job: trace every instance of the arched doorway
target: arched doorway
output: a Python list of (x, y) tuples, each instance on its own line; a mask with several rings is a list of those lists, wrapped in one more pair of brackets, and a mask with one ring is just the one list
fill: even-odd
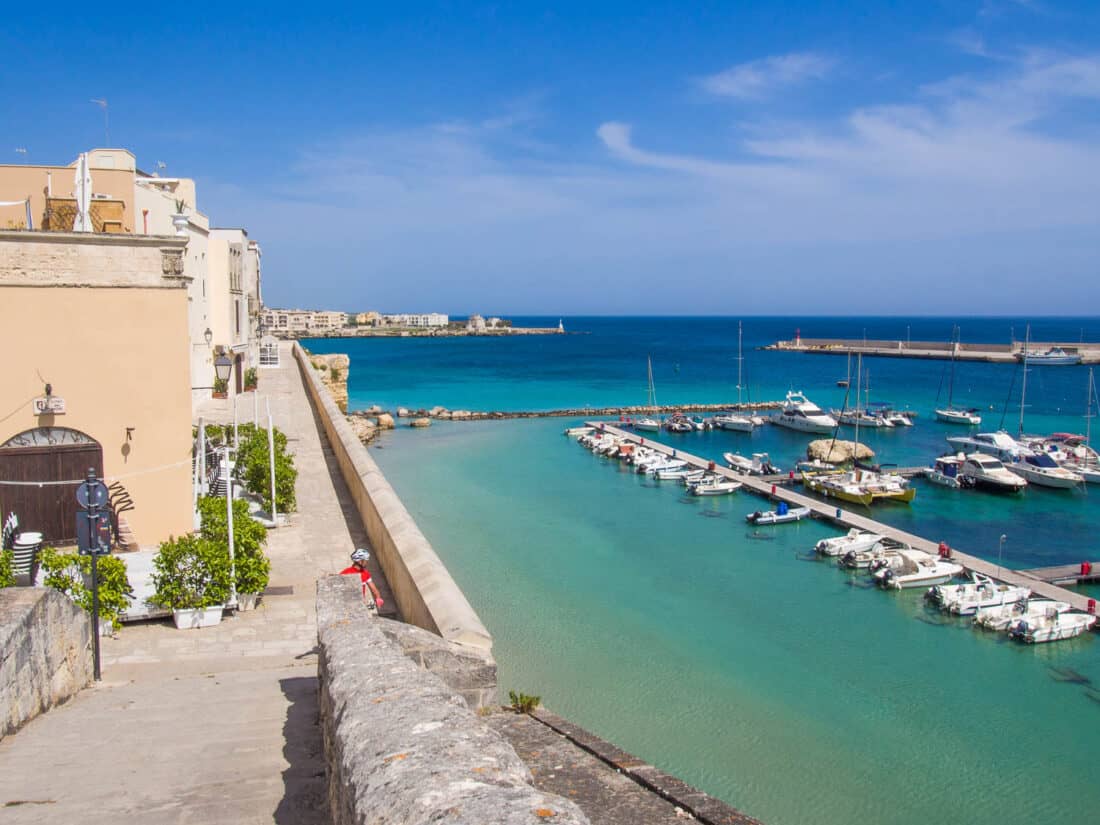
[(59, 484), (55, 482), (74, 482), (84, 479), (89, 468), (94, 468), (99, 476), (103, 476), (103, 457), (101, 444), (78, 430), (59, 427), (41, 427), (21, 432), (0, 445), (0, 482), (16, 482), (0, 484), (0, 499), (4, 516), (13, 511), (19, 519), (22, 530), (43, 532), (45, 542), (75, 542), (76, 532), (75, 517), (79, 508), (75, 498), (76, 483)]

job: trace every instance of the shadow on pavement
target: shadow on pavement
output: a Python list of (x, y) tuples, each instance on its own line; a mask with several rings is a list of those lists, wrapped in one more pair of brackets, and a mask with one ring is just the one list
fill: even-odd
[(280, 679), (280, 687), (289, 704), (283, 729), (284, 741), (283, 754), (289, 765), (283, 773), (285, 793), (274, 813), (274, 822), (280, 825), (328, 825), (331, 821), (327, 793), (322, 738), (319, 721), (318, 678), (313, 676)]

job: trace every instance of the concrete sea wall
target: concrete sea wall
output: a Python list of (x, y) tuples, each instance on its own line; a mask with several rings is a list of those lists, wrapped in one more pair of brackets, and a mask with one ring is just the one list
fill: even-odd
[(320, 379), (300, 345), (295, 342), (293, 350), (311, 400), (318, 413), (341, 473), (352, 495), (370, 541), (405, 621), (480, 652), (491, 662), (491, 636), (364, 446), (360, 442)]
[(68, 699), (91, 682), (93, 669), (91, 628), (88, 616), (65, 596), (52, 589), (28, 588), (0, 588), (0, 739), (16, 731), (29, 720)]
[(418, 666), (381, 628), (388, 621), (375, 618), (364, 605), (357, 583), (339, 575), (319, 579), (317, 601), (321, 721), (329, 800), (334, 825), (371, 822), (426, 823), (444, 821), (451, 823), (569, 823), (581, 825), (589, 821), (571, 801), (532, 788), (530, 771), (507, 742), (484, 723), (440, 677)]

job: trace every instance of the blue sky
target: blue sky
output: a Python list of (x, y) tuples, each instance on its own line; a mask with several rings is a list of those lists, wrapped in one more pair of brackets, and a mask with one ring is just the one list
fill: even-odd
[(810, 2), (639, 3), (361, 3), (343, 8), (304, 4), (150, 6), (139, 18), (62, 4), (6, 11), (0, 31), (4, 86), (0, 101), (3, 162), (69, 162), (79, 150), (104, 143), (102, 112), (89, 99), (109, 100), (111, 142), (134, 150), (142, 167), (197, 178), (201, 208), (220, 226), (244, 225), (264, 248), (265, 298), (268, 305), (493, 314), (1014, 313), (1096, 313), (1100, 285), (1100, 3), (1027, 0), (814, 3)]

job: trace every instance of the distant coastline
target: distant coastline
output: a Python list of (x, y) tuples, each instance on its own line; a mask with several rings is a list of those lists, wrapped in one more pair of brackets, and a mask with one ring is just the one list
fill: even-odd
[(305, 333), (288, 332), (276, 330), (271, 333), (277, 338), (288, 340), (295, 340), (319, 338), (394, 338), (417, 337), (507, 337), (521, 335), (553, 335), (572, 334), (556, 327), (542, 328), (517, 328), (513, 327), (489, 328), (482, 330), (470, 330), (462, 328), (417, 328), (361, 327), (328, 331), (316, 330)]

